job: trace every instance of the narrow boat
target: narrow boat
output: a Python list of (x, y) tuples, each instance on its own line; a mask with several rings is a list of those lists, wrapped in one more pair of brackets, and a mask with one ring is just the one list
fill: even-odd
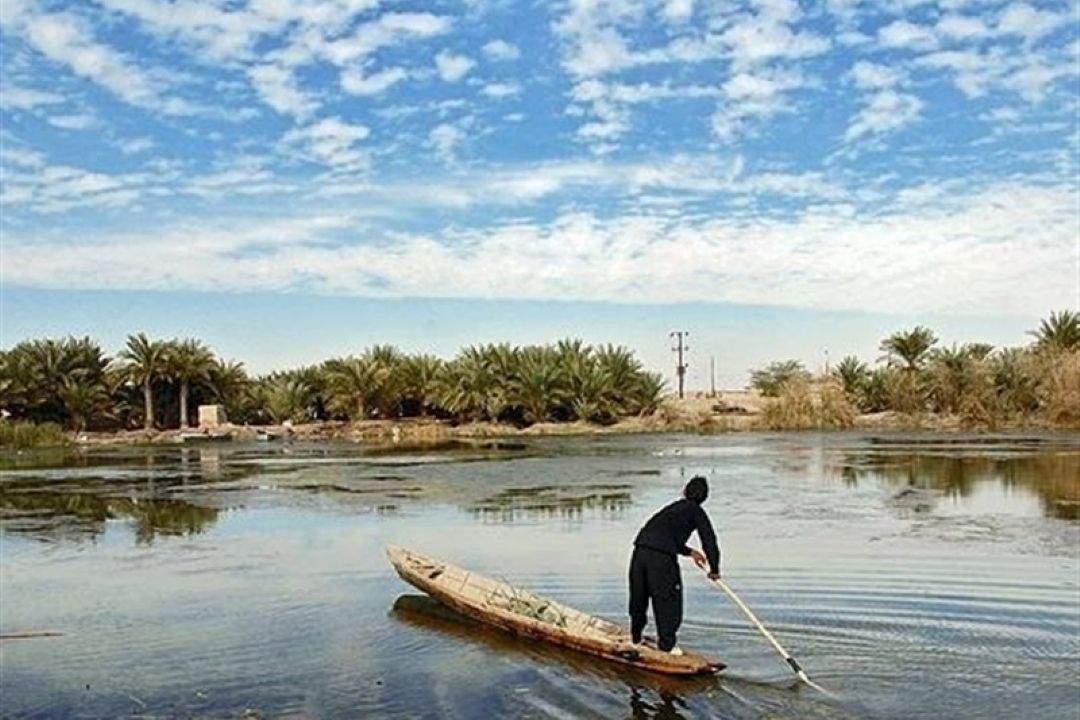
[(387, 547), (388, 558), (402, 579), (453, 609), (467, 616), (514, 634), (566, 647), (612, 661), (655, 672), (676, 675), (699, 675), (717, 672), (725, 667), (723, 663), (692, 652), (676, 655), (658, 649), (653, 641), (647, 637), (640, 645), (633, 644), (628, 630), (616, 624), (525, 591), (503, 582), (470, 572), (449, 563), (399, 547)]

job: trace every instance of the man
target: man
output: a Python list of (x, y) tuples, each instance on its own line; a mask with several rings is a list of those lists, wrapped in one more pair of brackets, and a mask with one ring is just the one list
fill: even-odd
[[(676, 644), (676, 635), (682, 620), (683, 606), (681, 581), (677, 555), (689, 556), (702, 569), (708, 562), (710, 579), (719, 579), (720, 553), (712, 525), (702, 506), (708, 495), (708, 485), (704, 477), (695, 476), (684, 487), (683, 498), (664, 507), (648, 520), (636, 537), (629, 571), (631, 632), (634, 644), (640, 644), (647, 619), (647, 609), (651, 599), (657, 630), (659, 649), (677, 655), (683, 654)], [(695, 529), (704, 550), (704, 554), (685, 545)]]

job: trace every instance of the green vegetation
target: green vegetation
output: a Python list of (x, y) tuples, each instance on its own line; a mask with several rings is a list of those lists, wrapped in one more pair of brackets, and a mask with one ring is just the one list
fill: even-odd
[(764, 397), (779, 397), (785, 385), (792, 383), (806, 382), (811, 379), (811, 375), (799, 361), (793, 360), (774, 362), (763, 368), (751, 371), (751, 387), (756, 388)]
[(1, 421), (0, 426), (0, 447), (19, 449), (39, 447), (61, 446), (69, 443), (69, 439), (63, 428), (54, 423), (37, 423), (26, 421)]
[(54, 423), (41, 436), (44, 440), (66, 428), (75, 431), (144, 428), (189, 428), (195, 405), (221, 402), (232, 422), (257, 424), (322, 420), (354, 420), (433, 417), (454, 421), (494, 421), (523, 426), (544, 421), (614, 422), (618, 417), (652, 413), (665, 393), (662, 377), (645, 371), (629, 349), (612, 346), (590, 347), (578, 340), (566, 340), (550, 346), (513, 347), (506, 344), (467, 347), (450, 362), (428, 355), (406, 355), (390, 345), (375, 345), (357, 356), (334, 358), (314, 366), (250, 377), (241, 363), (218, 359), (206, 345), (195, 339), (158, 340), (139, 334), (129, 336), (126, 346), (112, 359), (90, 338), (29, 340), (0, 353), (0, 406), (12, 419), (3, 422), (5, 444), (26, 443), (27, 423)]
[[(666, 396), (661, 376), (646, 371), (632, 352), (622, 346), (589, 346), (576, 339), (543, 346), (480, 345), (463, 348), (451, 361), (424, 354), (408, 355), (389, 345), (375, 345), (358, 354), (329, 359), (321, 364), (252, 377), (240, 362), (222, 360), (198, 339), (153, 339), (141, 333), (132, 336), (114, 358), (90, 337), (28, 340), (0, 352), (0, 447), (24, 447), (65, 443), (66, 431), (187, 428), (198, 404), (223, 403), (231, 422), (255, 424), (409, 418), (436, 418), (454, 423), (495, 422), (524, 427), (535, 423), (580, 421), (608, 425), (624, 417), (652, 415)], [(770, 428), (841, 428), (853, 425), (859, 414), (891, 411), (917, 419), (926, 413), (955, 419), (964, 426), (989, 427), (1017, 421), (1080, 427), (1080, 314), (1063, 310), (1042, 321), (1027, 347), (996, 349), (982, 342), (940, 347), (934, 332), (922, 326), (892, 334), (879, 345), (884, 354), (873, 366), (855, 356), (844, 357), (828, 376), (815, 378), (796, 360), (777, 362), (752, 372), (752, 386), (769, 398), (761, 422)], [(679, 415), (673, 405), (658, 416), (661, 427), (676, 428)], [(714, 429), (728, 426), (708, 414), (698, 424)]]
[(795, 361), (773, 363), (752, 373), (752, 385), (771, 400), (763, 412), (763, 423), (770, 428), (846, 427), (854, 422), (854, 410), (865, 413), (892, 411), (915, 417), (925, 413), (957, 418), (964, 427), (993, 427), (1023, 418), (1036, 420), (1057, 426), (1080, 426), (1080, 314), (1067, 311), (1051, 314), (1032, 334), (1036, 340), (1030, 346), (998, 349), (981, 342), (940, 348), (934, 332), (922, 326), (894, 333), (879, 344), (884, 353), (875, 369), (854, 356), (844, 357), (828, 376), (814, 379)]

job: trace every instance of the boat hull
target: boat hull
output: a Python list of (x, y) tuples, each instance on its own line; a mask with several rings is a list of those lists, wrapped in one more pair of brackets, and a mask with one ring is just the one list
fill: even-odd
[(516, 635), (569, 648), (614, 662), (664, 674), (689, 676), (715, 673), (723, 668), (724, 664), (695, 653), (678, 656), (657, 649), (650, 639), (639, 645), (634, 645), (627, 631), (618, 625), (521, 590), (503, 582), (469, 572), (448, 563), (403, 548), (389, 547), (387, 554), (396, 571), (403, 580), (456, 611), (483, 623)]

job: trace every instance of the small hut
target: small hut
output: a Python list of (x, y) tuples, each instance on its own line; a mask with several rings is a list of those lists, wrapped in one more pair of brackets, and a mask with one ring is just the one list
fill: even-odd
[(198, 409), (199, 429), (210, 430), (216, 429), (226, 424), (227, 420), (224, 406), (219, 404), (211, 405), (200, 405)]

